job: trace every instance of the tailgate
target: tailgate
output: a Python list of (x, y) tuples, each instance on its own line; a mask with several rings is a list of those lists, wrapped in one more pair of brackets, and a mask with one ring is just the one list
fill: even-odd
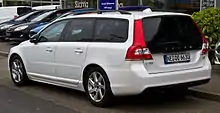
[(165, 16), (148, 17), (143, 19), (143, 28), (144, 32), (145, 42), (150, 51), (154, 60), (150, 61), (144, 60), (144, 64), (146, 68), (149, 73), (159, 73), (175, 71), (192, 69), (197, 68), (199, 68), (203, 66), (205, 61), (203, 55), (201, 55), (201, 51), (203, 42), (202, 40), (202, 36), (199, 30), (191, 18), (191, 17), (187, 16), (177, 15), (163, 15)]

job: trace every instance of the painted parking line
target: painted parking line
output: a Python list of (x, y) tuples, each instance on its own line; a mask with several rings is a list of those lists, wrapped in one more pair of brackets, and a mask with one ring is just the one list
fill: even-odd
[(8, 52), (0, 51), (0, 55), (3, 56), (7, 57), (9, 53)]

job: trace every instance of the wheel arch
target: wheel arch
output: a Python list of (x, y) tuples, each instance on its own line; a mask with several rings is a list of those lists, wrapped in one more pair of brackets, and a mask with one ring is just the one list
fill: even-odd
[(21, 56), (20, 55), (16, 53), (12, 53), (9, 58), (9, 63), (10, 63), (13, 57), (18, 56), (21, 58)]
[[(88, 72), (88, 70), (95, 67), (97, 67), (103, 70), (104, 73), (105, 71), (106, 75), (107, 75), (106, 70), (101, 66), (95, 63), (92, 63), (85, 66), (85, 68), (83, 69), (83, 72), (82, 72), (82, 84), (84, 89), (84, 88), (85, 85), (84, 80), (85, 81), (85, 76), (86, 76), (86, 74)], [(107, 76), (108, 77), (108, 76)], [(109, 78), (108, 79), (109, 79)]]
[(8, 62), (8, 69), (10, 69), (10, 63), (13, 57), (18, 56), (22, 61), (24, 66), (25, 66), (27, 72), (27, 67), (26, 62), (23, 58), (22, 55), (18, 54), (20, 53), (14, 52), (16, 53), (12, 53), (9, 55)]

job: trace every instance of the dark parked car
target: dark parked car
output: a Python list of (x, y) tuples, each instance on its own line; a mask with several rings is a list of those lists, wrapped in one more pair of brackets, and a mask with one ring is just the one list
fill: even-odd
[[(55, 20), (65, 17), (72, 15), (83, 14), (89, 13), (94, 11), (97, 9), (91, 8), (85, 8), (81, 9), (77, 9), (70, 11), (66, 13), (65, 13), (59, 17), (55, 19), (53, 20)], [(31, 37), (36, 34), (46, 26), (50, 23), (45, 23), (43, 24), (42, 24), (38, 26), (37, 27), (32, 29), (30, 32), (29, 38), (30, 37)]]
[(218, 65), (220, 65), (220, 41), (218, 42), (217, 42), (215, 50), (215, 59), (214, 63)]
[(42, 24), (50, 22), (56, 18), (67, 12), (71, 10), (74, 10), (72, 9), (61, 9), (57, 10), (49, 10), (33, 19), (29, 22), (21, 24), (14, 26), (11, 27), (6, 30), (6, 38), (10, 40), (17, 41), (22, 42), (20, 41), (28, 40), (29, 38), (29, 34), (30, 30)]
[(10, 27), (15, 26), (13, 25), (17, 25), (31, 21), (32, 19), (41, 14), (45, 11), (41, 10), (37, 10), (39, 11), (32, 11), (27, 13), (20, 16), (15, 19), (5, 22), (1, 24), (0, 25), (0, 38), (3, 39), (4, 39), (6, 30)]

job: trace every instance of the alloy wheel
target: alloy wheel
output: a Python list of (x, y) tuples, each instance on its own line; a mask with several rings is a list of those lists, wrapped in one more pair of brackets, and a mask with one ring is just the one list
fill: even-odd
[(17, 59), (16, 59), (12, 62), (11, 67), (11, 71), (12, 77), (16, 83), (18, 83), (22, 80), (23, 74), (23, 67), (21, 61)]
[(104, 79), (101, 73), (97, 72), (94, 72), (89, 75), (88, 84), (88, 91), (89, 95), (93, 101), (98, 102), (100, 102), (103, 98), (105, 96), (106, 84)]

